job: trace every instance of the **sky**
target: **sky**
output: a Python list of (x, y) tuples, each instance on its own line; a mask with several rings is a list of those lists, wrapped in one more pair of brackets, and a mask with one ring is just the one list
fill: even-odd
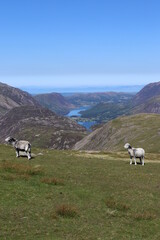
[(145, 84), (152, 82), (160, 81), (160, 33), (159, 29), (160, 23), (160, 13), (159, 15), (160, 4), (160, 0), (63, 0), (4, 0), (0, 4), (0, 82), (4, 82), (13, 86), (39, 86), (43, 87), (48, 86), (58, 87), (83, 86), (133, 85), (138, 84), (138, 85)]

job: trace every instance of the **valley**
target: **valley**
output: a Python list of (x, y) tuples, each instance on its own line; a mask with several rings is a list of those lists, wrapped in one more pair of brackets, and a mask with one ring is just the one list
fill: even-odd
[[(0, 96), (1, 100), (0, 107), (1, 114), (0, 119), (0, 132), (1, 130), (0, 142), (4, 144), (4, 140), (7, 136), (11, 135), (19, 139), (25, 138), (32, 142), (34, 146), (39, 147), (57, 149), (99, 150), (109, 150), (113, 151), (122, 150), (123, 145), (126, 141), (136, 145), (140, 144), (150, 152), (158, 152), (159, 132), (160, 94), (160, 82), (145, 85), (141, 91), (136, 94), (111, 92), (91, 93), (80, 93), (70, 94), (63, 96), (58, 93), (41, 94), (33, 96), (18, 89), (2, 83), (0, 85)], [(154, 121), (154, 128), (149, 132)]]
[(86, 119), (88, 118), (83, 118), (82, 115), (83, 110), (84, 112), (91, 108), (91, 107), (87, 106), (81, 107), (78, 109), (71, 110), (66, 116), (73, 119), (74, 120), (80, 125), (81, 125), (86, 128), (87, 131), (91, 131), (91, 127), (95, 125), (96, 124), (98, 123), (90, 118)]

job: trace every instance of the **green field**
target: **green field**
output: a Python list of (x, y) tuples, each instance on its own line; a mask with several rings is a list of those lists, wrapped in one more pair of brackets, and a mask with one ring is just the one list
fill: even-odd
[(0, 239), (15, 240), (29, 239), (46, 240), (108, 240), (112, 239), (117, 240), (127, 240), (131, 239), (139, 240), (143, 239), (154, 240), (160, 239), (160, 183), (159, 179), (160, 169), (160, 154), (146, 154), (146, 163), (144, 167), (138, 164), (130, 166), (127, 153), (109, 153), (103, 152), (97, 153), (93, 153), (32, 149), (35, 154), (40, 152), (44, 154), (37, 156), (30, 161), (23, 157), (16, 159), (14, 149), (9, 146), (0, 145), (0, 194), (1, 198), (0, 211)]

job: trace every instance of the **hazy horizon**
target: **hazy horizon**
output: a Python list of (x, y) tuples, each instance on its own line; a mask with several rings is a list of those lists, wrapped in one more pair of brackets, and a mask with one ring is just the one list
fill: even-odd
[(78, 93), (88, 93), (107, 92), (121, 92), (132, 93), (136, 93), (141, 90), (144, 86), (145, 85), (128, 85), (120, 86), (116, 85), (118, 86), (95, 86), (97, 87), (90, 86), (72, 87), (63, 87), (59, 88), (55, 87), (48, 87), (28, 86), (23, 86), (19, 87), (21, 90), (29, 92), (31, 94), (37, 94), (52, 93), (54, 92), (63, 94)]

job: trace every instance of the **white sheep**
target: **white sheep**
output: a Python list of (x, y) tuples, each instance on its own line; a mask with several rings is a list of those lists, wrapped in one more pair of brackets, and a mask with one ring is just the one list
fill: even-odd
[(125, 149), (127, 149), (130, 156), (130, 164), (132, 164), (132, 158), (134, 158), (135, 164), (136, 165), (137, 165), (136, 160), (136, 158), (139, 158), (142, 165), (144, 165), (144, 160), (145, 152), (143, 148), (136, 148), (130, 147), (132, 146), (128, 143), (127, 142), (124, 146)]
[(31, 144), (27, 141), (23, 140), (19, 140), (19, 141), (12, 137), (8, 137), (4, 140), (13, 146), (16, 150), (16, 157), (19, 157), (19, 151), (27, 152), (26, 153), (29, 160), (31, 159)]

